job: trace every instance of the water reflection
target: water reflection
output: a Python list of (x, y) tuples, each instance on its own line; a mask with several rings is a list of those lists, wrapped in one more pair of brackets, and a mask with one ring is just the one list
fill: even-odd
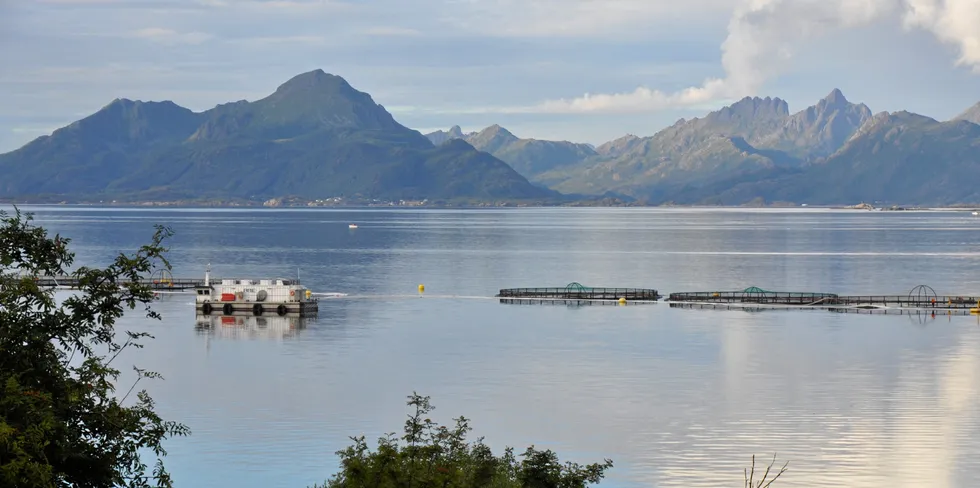
[(265, 316), (233, 315), (225, 316), (196, 314), (195, 330), (199, 335), (203, 335), (213, 338), (235, 340), (280, 340), (297, 338), (307, 327), (308, 317), (292, 316)]

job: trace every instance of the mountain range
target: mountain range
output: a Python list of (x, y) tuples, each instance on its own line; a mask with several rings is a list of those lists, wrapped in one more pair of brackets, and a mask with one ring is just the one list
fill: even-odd
[[(648, 204), (696, 204), (725, 205), (795, 203), (839, 205), (866, 202), (899, 205), (943, 205), (961, 203), (980, 203), (980, 193), (972, 183), (980, 174), (980, 102), (952, 120), (944, 122), (904, 111), (874, 114), (866, 105), (851, 102), (836, 88), (814, 105), (792, 114), (784, 99), (748, 97), (703, 117), (679, 121), (647, 138), (630, 134), (596, 147), (591, 155), (585, 151), (537, 171), (516, 168), (531, 180), (562, 192), (592, 195), (614, 195)], [(534, 159), (513, 149), (505, 155), (499, 148), (489, 146), (488, 150), (506, 162)], [(476, 141), (476, 134), (462, 134), (458, 127), (444, 135)], [(426, 135), (436, 141), (440, 132)], [(510, 141), (506, 148), (521, 147)]]
[(451, 140), (462, 139), (477, 149), (491, 154), (507, 163), (518, 172), (532, 181), (536, 181), (538, 176), (546, 172), (562, 168), (598, 155), (596, 151), (591, 145), (564, 141), (553, 141), (519, 138), (499, 125), (493, 125), (478, 132), (463, 133), (459, 126), (454, 126), (447, 131), (437, 131), (425, 135), (434, 144), (439, 145)]
[(979, 102), (973, 106), (962, 113), (952, 120), (962, 120), (970, 122), (977, 124), (980, 124), (980, 102)]
[(0, 156), (0, 197), (26, 199), (44, 197), (71, 200), (111, 199), (130, 200), (271, 199), (285, 197), (320, 199), (339, 197), (370, 199), (415, 199), (496, 201), (549, 200), (559, 194), (532, 184), (504, 162), (459, 140), (436, 147), (420, 133), (402, 126), (367, 94), (356, 90), (341, 77), (316, 70), (293, 77), (267, 97), (253, 102), (237, 101), (198, 113), (169, 102), (148, 102), (116, 99), (94, 114), (36, 139), (19, 149)]
[(334, 198), (452, 201), (551, 204), (608, 199), (639, 204), (851, 204), (859, 202), (905, 205), (980, 203), (980, 193), (973, 183), (980, 175), (980, 102), (947, 122), (903, 111), (874, 113), (864, 104), (851, 102), (836, 88), (812, 106), (793, 113), (782, 98), (747, 97), (702, 117), (681, 120), (650, 136), (627, 135), (600, 145), (520, 138), (497, 124), (468, 134), (458, 126), (424, 135), (402, 125), (368, 95), (351, 87), (343, 78), (317, 70), (291, 78), (265, 99), (224, 104), (196, 113), (170, 102), (146, 102), (117, 99), (93, 114), (0, 157), (0, 199), (116, 200), (157, 200), (238, 199), (254, 201), (291, 197), (302, 200)]
[(873, 115), (866, 105), (850, 103), (840, 91), (836, 89), (815, 105), (791, 115), (787, 102), (778, 98), (746, 97), (732, 105), (698, 118), (680, 121), (650, 137), (628, 139), (603, 148), (608, 153), (600, 158), (590, 159), (572, 167), (546, 173), (540, 176), (541, 181), (559, 190), (584, 192), (613, 191), (660, 203), (666, 201), (693, 203), (713, 196), (697, 189), (707, 186), (714, 193), (718, 185), (799, 170), (834, 153)]

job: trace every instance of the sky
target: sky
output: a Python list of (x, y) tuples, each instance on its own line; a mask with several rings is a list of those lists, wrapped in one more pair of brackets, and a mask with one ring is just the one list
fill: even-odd
[(907, 110), (946, 121), (980, 100), (980, 0), (135, 0), (0, 0), (0, 152), (6, 152), (99, 110), (114, 99), (169, 100), (199, 112), (230, 101), (260, 99), (294, 75), (316, 69), (339, 75), (389, 110), (401, 124), (425, 132), (460, 125), (466, 132), (499, 123), (519, 136), (600, 144), (627, 134), (650, 135), (682, 118), (697, 117), (747, 96), (780, 96), (797, 112), (839, 87), (850, 101), (866, 103), (874, 112)]

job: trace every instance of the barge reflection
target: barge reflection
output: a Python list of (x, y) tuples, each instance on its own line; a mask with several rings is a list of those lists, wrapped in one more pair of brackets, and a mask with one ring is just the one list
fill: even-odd
[(257, 339), (268, 339), (279, 340), (296, 337), (305, 329), (310, 318), (302, 317), (297, 314), (283, 316), (269, 315), (265, 316), (243, 315), (210, 315), (196, 314), (195, 330), (198, 334), (213, 338), (234, 340)]

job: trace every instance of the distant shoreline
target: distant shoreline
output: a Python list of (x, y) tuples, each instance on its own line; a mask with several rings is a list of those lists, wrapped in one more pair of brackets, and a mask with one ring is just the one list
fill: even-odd
[(800, 205), (783, 203), (762, 205), (659, 204), (655, 205), (632, 202), (609, 202), (577, 201), (560, 203), (522, 202), (514, 201), (492, 202), (430, 202), (424, 203), (414, 202), (406, 203), (384, 202), (351, 202), (331, 204), (312, 204), (308, 202), (282, 203), (271, 205), (267, 202), (249, 201), (143, 201), (84, 202), (19, 200), (19, 201), (0, 199), (0, 205), (5, 206), (83, 207), (100, 208), (213, 208), (276, 209), (384, 209), (478, 209), (501, 208), (668, 208), (691, 209), (764, 209), (831, 210), (865, 212), (873, 211), (892, 212), (968, 212), (980, 210), (980, 205), (958, 204), (947, 206), (904, 206), (894, 205), (875, 207), (867, 204), (849, 205)]

